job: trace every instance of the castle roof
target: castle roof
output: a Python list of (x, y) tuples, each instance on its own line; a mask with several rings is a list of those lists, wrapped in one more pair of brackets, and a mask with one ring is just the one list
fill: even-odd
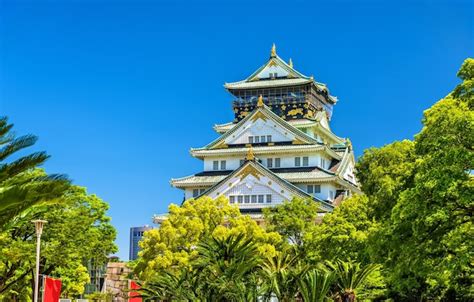
[(270, 56), (266, 63), (264, 64), (248, 77), (244, 80), (230, 83), (225, 83), (224, 87), (229, 90), (254, 89), (276, 87), (295, 86), (309, 84), (314, 85), (318, 90), (325, 91), (328, 96), (328, 100), (333, 103), (337, 103), (337, 98), (330, 95), (327, 86), (314, 80), (313, 76), (307, 76), (296, 70), (293, 66), (291, 59), (289, 63), (287, 63), (277, 55), (275, 45), (273, 45)]
[(213, 149), (228, 148), (227, 144), (225, 144), (225, 140), (231, 136), (242, 127), (248, 121), (255, 121), (259, 119), (263, 119), (264, 120), (268, 119), (272, 120), (276, 124), (283, 128), (287, 131), (292, 133), (296, 137), (292, 144), (309, 144), (322, 145), (322, 143), (316, 139), (308, 135), (302, 131), (297, 128), (293, 126), (277, 115), (271, 110), (262, 102), (259, 106), (256, 106), (254, 110), (244, 118), (222, 135), (211, 143), (200, 149), (212, 150)]
[(262, 165), (257, 160), (247, 160), (244, 164), (214, 184), (200, 195), (197, 198), (204, 195), (216, 197), (223, 192), (216, 192), (219, 187), (231, 180), (240, 177), (239, 182), (243, 181), (248, 175), (252, 175), (256, 177), (263, 176), (275, 182), (292, 196), (295, 196), (305, 198), (310, 198), (320, 203), (321, 205), (321, 209), (325, 212), (331, 211), (335, 207), (330, 203), (313, 196), (302, 190), (288, 181), (280, 177), (276, 174)]

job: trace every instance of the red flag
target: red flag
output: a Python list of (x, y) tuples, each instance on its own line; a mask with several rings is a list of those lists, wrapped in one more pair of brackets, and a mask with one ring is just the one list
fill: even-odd
[[(135, 291), (130, 291), (129, 294), (129, 302), (142, 302), (142, 298), (138, 297), (141, 295)], [(130, 281), (130, 289), (140, 289), (140, 286), (135, 282), (134, 281)]]
[(59, 301), (61, 289), (62, 284), (60, 279), (55, 279), (47, 277), (45, 277), (44, 290), (44, 297), (43, 302), (55, 302)]

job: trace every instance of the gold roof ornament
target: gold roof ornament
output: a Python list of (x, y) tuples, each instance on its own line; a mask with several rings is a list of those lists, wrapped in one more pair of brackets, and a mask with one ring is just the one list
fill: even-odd
[(274, 42), (271, 49), (271, 56), (269, 57), (273, 58), (277, 56), (276, 51), (276, 46)]
[(263, 97), (264, 96), (260, 95), (257, 102), (257, 107), (261, 107), (260, 108), (264, 106)]
[(289, 60), (288, 66), (289, 64), (290, 68), (293, 68), (293, 62), (291, 58)]
[(255, 156), (253, 151), (252, 146), (250, 146), (247, 152), (246, 159), (248, 161), (253, 161), (255, 160)]

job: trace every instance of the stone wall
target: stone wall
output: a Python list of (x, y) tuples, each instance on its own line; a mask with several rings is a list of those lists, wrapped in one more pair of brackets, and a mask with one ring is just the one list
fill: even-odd
[(126, 262), (110, 262), (107, 264), (106, 277), (106, 292), (112, 294), (113, 298), (113, 302), (124, 302), (128, 301), (127, 296), (128, 282), (128, 277), (131, 271)]

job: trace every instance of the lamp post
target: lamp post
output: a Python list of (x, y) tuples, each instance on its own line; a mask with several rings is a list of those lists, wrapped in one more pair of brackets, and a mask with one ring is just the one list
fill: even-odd
[(34, 298), (34, 302), (38, 302), (39, 279), (39, 274), (40, 254), (40, 246), (41, 236), (43, 229), (44, 224), (48, 222), (44, 220), (33, 220), (35, 221), (31, 221), (35, 224), (36, 235), (37, 239), (36, 254), (36, 266), (35, 279)]

